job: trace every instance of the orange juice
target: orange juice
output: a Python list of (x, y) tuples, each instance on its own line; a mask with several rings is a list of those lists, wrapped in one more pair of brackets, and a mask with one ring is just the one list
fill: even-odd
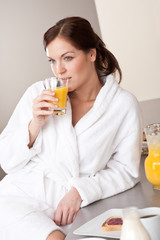
[(154, 186), (154, 188), (160, 189), (160, 146), (155, 152), (155, 149), (151, 149), (149, 150), (149, 154), (145, 161), (145, 168), (146, 176), (149, 182), (151, 182)]
[(151, 182), (154, 186), (155, 189), (160, 189), (160, 134), (157, 134), (153, 135), (148, 135), (147, 138), (149, 152), (148, 156), (145, 160), (145, 170), (146, 176), (149, 182)]
[(63, 87), (58, 87), (55, 89), (50, 89), (50, 90), (55, 92), (55, 93), (54, 97), (58, 98), (58, 102), (52, 102), (56, 105), (58, 105), (58, 108), (54, 109), (54, 112), (57, 113), (62, 113), (62, 115), (64, 111), (65, 111), (67, 99), (68, 87), (64, 86), (66, 87), (61, 86)]

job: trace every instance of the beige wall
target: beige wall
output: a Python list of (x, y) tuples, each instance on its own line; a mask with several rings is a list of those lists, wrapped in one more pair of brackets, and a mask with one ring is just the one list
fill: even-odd
[(42, 44), (42, 37), (45, 31), (50, 27), (55, 24), (56, 21), (63, 17), (77, 15), (87, 18), (92, 24), (98, 34), (100, 33), (98, 21), (96, 13), (95, 4), (93, 0), (27, 0), (7, 0), (3, 1), (0, 1), (0, 133), (7, 123), (18, 101), (28, 86), (35, 82), (43, 79), (52, 75)]
[(118, 59), (123, 72), (123, 78), (122, 87), (123, 87), (133, 93), (141, 101), (143, 100), (160, 98), (160, 0), (95, 0), (99, 22), (103, 39), (107, 46), (115, 55)]

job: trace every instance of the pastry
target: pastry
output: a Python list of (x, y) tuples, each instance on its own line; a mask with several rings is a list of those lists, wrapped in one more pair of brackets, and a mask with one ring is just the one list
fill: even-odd
[(107, 219), (102, 225), (102, 230), (105, 231), (116, 231), (121, 230), (121, 229), (123, 222), (122, 218), (119, 216), (112, 216), (108, 218)]

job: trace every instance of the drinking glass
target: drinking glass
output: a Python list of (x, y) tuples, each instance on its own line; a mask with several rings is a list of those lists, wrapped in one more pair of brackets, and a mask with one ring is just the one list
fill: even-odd
[(50, 101), (52, 103), (59, 106), (57, 107), (59, 108), (51, 109), (49, 110), (53, 110), (56, 115), (62, 115), (66, 113), (67, 96), (68, 90), (68, 80), (65, 80), (59, 79), (55, 77), (53, 77), (45, 79), (44, 84), (45, 89), (50, 90), (54, 92), (55, 92), (54, 98), (55, 96), (58, 100), (58, 102), (54, 102)]
[(148, 150), (149, 150), (147, 158), (145, 160), (145, 173), (148, 180), (150, 182), (153, 184), (154, 189), (156, 189), (160, 190), (160, 123), (154, 123), (156, 124), (151, 124), (145, 127), (144, 131), (145, 131), (148, 146)]

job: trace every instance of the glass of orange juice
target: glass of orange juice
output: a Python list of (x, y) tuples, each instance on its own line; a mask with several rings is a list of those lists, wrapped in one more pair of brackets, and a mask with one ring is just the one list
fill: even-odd
[(160, 123), (154, 123), (156, 124), (151, 124), (145, 127), (145, 132), (147, 140), (148, 148), (149, 151), (148, 154), (147, 158), (145, 160), (145, 172), (147, 180), (153, 184), (154, 189), (159, 189), (160, 191)]
[(55, 96), (58, 100), (58, 102), (52, 102), (56, 105), (58, 105), (58, 108), (49, 110), (53, 110), (55, 114), (60, 115), (64, 115), (62, 114), (66, 113), (67, 96), (68, 90), (68, 80), (65, 80), (59, 79), (55, 77), (53, 77), (45, 79), (44, 83), (45, 89), (50, 90), (54, 92), (55, 92), (54, 98)]

